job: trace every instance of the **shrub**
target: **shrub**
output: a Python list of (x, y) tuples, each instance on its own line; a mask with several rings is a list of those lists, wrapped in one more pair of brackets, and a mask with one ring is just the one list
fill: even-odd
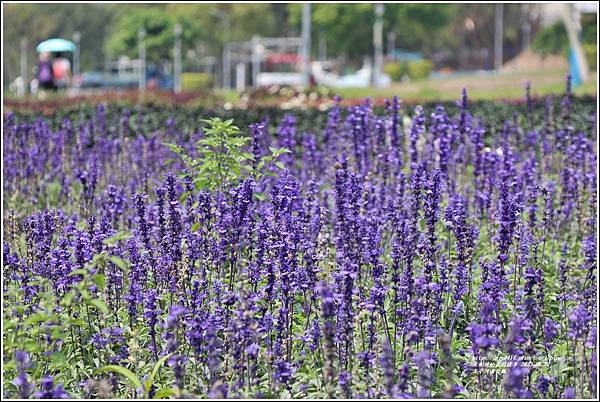
[(214, 75), (207, 73), (182, 73), (182, 89), (185, 91), (199, 90), (211, 88), (214, 82)]
[(406, 76), (412, 80), (416, 80), (423, 79), (428, 77), (433, 67), (432, 63), (428, 60), (412, 60), (408, 61), (400, 61), (386, 64), (384, 68), (385, 73), (389, 75), (393, 81), (400, 81)]
[[(570, 45), (566, 30), (562, 21), (558, 21), (553, 24), (541, 30), (536, 36), (532, 44), (533, 51), (544, 56), (552, 54), (563, 54), (566, 56)], [(585, 18), (582, 22), (582, 28), (581, 39), (584, 44), (584, 50), (591, 68), (596, 65), (596, 45), (597, 29), (594, 18), (593, 22)]]
[(595, 44), (586, 44), (582, 47), (584, 48), (584, 52), (588, 62), (590, 70), (592, 71), (596, 71), (597, 69), (597, 45)]
[(542, 55), (545, 56), (552, 54), (557, 54), (566, 52), (569, 46), (567, 33), (563, 23), (559, 21), (539, 31), (532, 44), (533, 51)]

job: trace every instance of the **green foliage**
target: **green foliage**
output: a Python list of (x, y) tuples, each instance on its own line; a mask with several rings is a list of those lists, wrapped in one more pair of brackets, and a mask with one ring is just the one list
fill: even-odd
[(532, 48), (535, 52), (545, 56), (552, 54), (557, 54), (566, 52), (569, 46), (567, 33), (563, 23), (558, 21), (539, 32), (532, 43)]
[[(562, 21), (559, 21), (541, 30), (536, 36), (532, 44), (532, 48), (535, 52), (545, 56), (552, 54), (566, 54), (570, 46), (568, 36), (566, 30)], [(595, 20), (586, 19), (582, 19), (582, 29), (581, 38), (586, 56), (591, 69), (595, 70), (596, 61), (597, 25)]]
[[(375, 4), (325, 4), (312, 4), (313, 39), (316, 44), (320, 35), (324, 35), (327, 46), (328, 52), (335, 55), (346, 55), (349, 59), (359, 61), (365, 54), (372, 54), (373, 46), (372, 41)], [(397, 47), (412, 50), (427, 50), (432, 48), (433, 44), (438, 42), (436, 33), (443, 31), (456, 13), (456, 6), (449, 4), (394, 4), (386, 3), (384, 14), (384, 32), (394, 31), (397, 35), (396, 43)], [(290, 23), (299, 33), (303, 5), (299, 3), (289, 5), (290, 15)]]
[(183, 73), (181, 77), (182, 89), (185, 91), (199, 90), (208, 89), (212, 87), (214, 83), (214, 75), (207, 73)]
[(128, 239), (132, 237), (133, 236), (130, 232), (126, 231), (120, 231), (115, 234), (103, 240), (103, 243), (109, 246), (113, 246), (116, 245), (119, 241), (123, 241)]
[(188, 16), (166, 13), (161, 6), (147, 5), (143, 7), (137, 7), (129, 12), (120, 14), (115, 26), (106, 43), (106, 52), (113, 57), (124, 55), (134, 58), (138, 57), (138, 30), (144, 28), (146, 32), (145, 43), (148, 61), (159, 62), (164, 59), (172, 59), (172, 53), (175, 36), (175, 24), (179, 23), (182, 27), (182, 46), (187, 49), (194, 46), (197, 39), (202, 35), (201, 26)]
[(584, 44), (597, 44), (597, 14), (581, 14), (582, 36), (582, 40)]
[(34, 355), (38, 363), (33, 370), (27, 371), (33, 380), (38, 380), (47, 373), (56, 373), (55, 380), (66, 385), (85, 380), (92, 375), (93, 365), (83, 364), (84, 360), (94, 356), (93, 362), (99, 363), (101, 356), (98, 351), (92, 349), (90, 337), (101, 330), (103, 323), (108, 322), (109, 308), (103, 297), (105, 287), (105, 268), (109, 260), (106, 252), (96, 255), (85, 267), (71, 271), (68, 276), (78, 276), (80, 280), (63, 290), (57, 290), (50, 281), (41, 277), (32, 277), (29, 283), (38, 290), (38, 303), (29, 306), (24, 303), (18, 290), (11, 284), (4, 293), (5, 301), (10, 301), (20, 315), (10, 316), (5, 309), (3, 332), (3, 351), (6, 356), (14, 356), (16, 350), (22, 350)]
[(225, 120), (218, 118), (200, 120), (209, 125), (204, 131), (205, 136), (194, 145), (198, 156), (190, 156), (181, 146), (174, 144), (164, 144), (181, 157), (192, 177), (193, 182), (197, 189), (223, 190), (238, 183), (244, 178), (251, 175), (256, 179), (260, 178), (266, 168), (274, 162), (277, 167), (284, 168), (275, 160), (279, 156), (290, 151), (284, 148), (270, 148), (271, 155), (263, 156), (254, 169), (252, 165), (254, 155), (244, 150), (251, 138), (242, 135), (240, 129), (233, 124), (233, 119)]
[(585, 55), (589, 65), (590, 70), (592, 71), (596, 71), (597, 69), (597, 44), (588, 43), (590, 44), (585, 44), (583, 47)]
[(401, 81), (405, 76), (412, 80), (418, 80), (427, 78), (433, 69), (433, 64), (428, 60), (409, 60), (407, 61), (401, 61), (385, 64), (384, 69), (385, 73), (389, 75), (393, 81)]
[(234, 125), (232, 119), (224, 121), (218, 118), (202, 120), (210, 126), (204, 131), (205, 137), (196, 142), (197, 158), (185, 154), (182, 146), (171, 144), (166, 144), (169, 148), (180, 156), (193, 176), (193, 181), (198, 189), (205, 189), (212, 190), (219, 189), (223, 190), (225, 186), (237, 183), (249, 170), (249, 166), (246, 162), (252, 159), (252, 155), (242, 150), (248, 144), (249, 138), (240, 135), (240, 129)]
[[(154, 382), (159, 371), (164, 365), (167, 360), (173, 355), (169, 354), (158, 359), (146, 381), (142, 382), (138, 376), (130, 370), (125, 367), (114, 365), (108, 365), (96, 370), (96, 374), (107, 372), (113, 372), (127, 379), (137, 393), (142, 397), (146, 399), (150, 398), (150, 392), (154, 384)], [(162, 389), (160, 395), (154, 397), (158, 399), (162, 396), (167, 396), (172, 395), (171, 389)]]
[(127, 379), (137, 392), (139, 390), (143, 390), (142, 382), (140, 380), (135, 374), (128, 369), (124, 367), (113, 365), (109, 365), (101, 368), (96, 371), (96, 375), (105, 372), (112, 372), (118, 374), (123, 377)]
[(4, 25), (3, 34), (4, 43), (12, 45), (3, 48), (3, 63), (4, 69), (3, 82), (6, 84), (20, 74), (20, 48), (19, 44), (22, 39), (27, 39), (29, 79), (33, 79), (33, 68), (37, 60), (37, 55), (35, 48), (39, 42), (49, 38), (56, 37), (72, 40), (74, 31), (79, 31), (81, 35), (81, 43), (80, 61), (82, 71), (97, 68), (104, 63), (103, 47), (105, 38), (111, 27), (120, 6), (113, 4), (22, 4), (14, 3), (12, 4), (3, 4), (3, 21)]

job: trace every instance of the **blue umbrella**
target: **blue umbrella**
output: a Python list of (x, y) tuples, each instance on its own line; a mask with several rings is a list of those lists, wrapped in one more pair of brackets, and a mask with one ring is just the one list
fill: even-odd
[(72, 42), (64, 39), (56, 38), (52, 38), (54, 39), (49, 39), (42, 42), (38, 44), (36, 48), (37, 52), (41, 53), (42, 52), (72, 52), (76, 49), (76, 45)]

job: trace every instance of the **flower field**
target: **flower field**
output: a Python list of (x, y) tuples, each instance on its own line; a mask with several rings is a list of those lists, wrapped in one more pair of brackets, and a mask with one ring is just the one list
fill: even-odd
[(568, 84), (565, 96), (532, 99), (527, 92), (526, 102), (471, 104), (464, 91), (457, 104), (406, 106), (394, 98), (382, 106), (365, 103), (346, 107), (337, 102), (327, 111), (288, 111), (268, 116), (252, 110), (197, 115), (187, 110), (161, 108), (141, 110), (105, 105), (42, 117), (10, 113), (3, 118), (3, 396), (7, 398), (594, 398), (597, 394), (597, 100), (572, 97)]

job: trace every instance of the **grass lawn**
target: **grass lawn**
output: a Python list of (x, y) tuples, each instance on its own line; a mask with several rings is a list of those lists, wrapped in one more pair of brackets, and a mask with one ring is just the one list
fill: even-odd
[[(471, 100), (515, 99), (523, 97), (525, 81), (531, 81), (533, 96), (539, 96), (564, 93), (566, 71), (547, 71), (510, 73), (496, 74), (474, 73), (458, 77), (440, 78), (434, 78), (408, 83), (395, 83), (385, 88), (340, 88), (331, 90), (346, 99), (355, 98), (388, 98), (395, 96), (407, 101), (448, 100), (459, 98), (461, 88), (466, 88)], [(576, 95), (593, 95), (597, 93), (597, 73), (593, 72), (588, 82), (574, 89)], [(233, 91), (217, 91), (226, 101), (234, 103), (239, 99), (238, 92)]]

